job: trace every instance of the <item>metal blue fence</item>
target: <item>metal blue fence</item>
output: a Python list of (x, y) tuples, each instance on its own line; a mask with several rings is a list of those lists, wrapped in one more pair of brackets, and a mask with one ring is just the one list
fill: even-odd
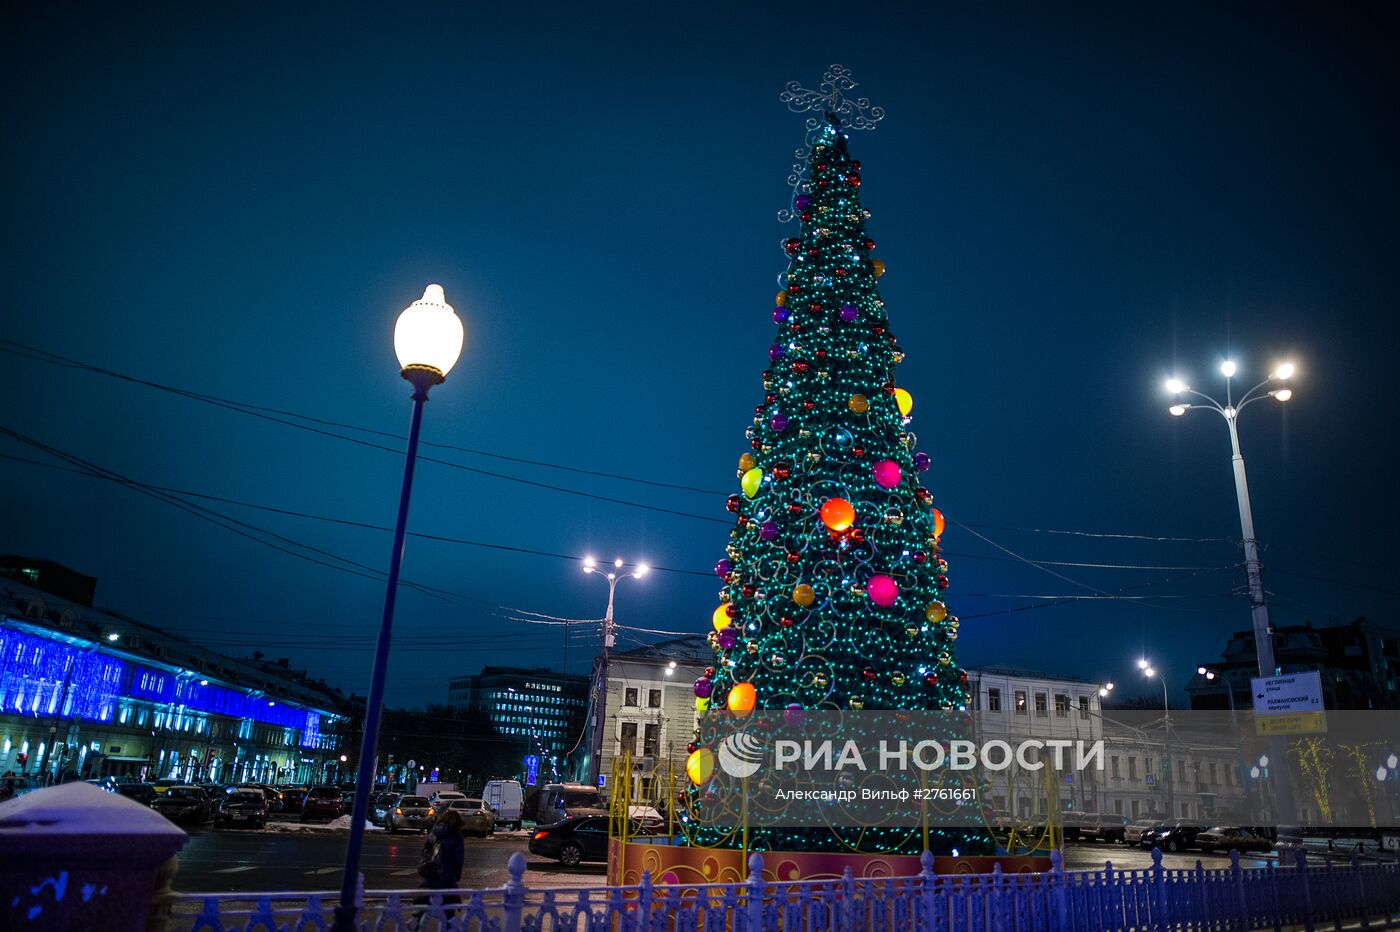
[[(1209, 932), (1264, 929), (1400, 929), (1400, 865), (1348, 863), (1310, 866), (1301, 851), (1293, 866), (1244, 869), (1233, 851), (1227, 868), (1163, 869), (1160, 852), (1154, 851), (1154, 867), (1136, 870), (1065, 871), (1056, 853), (1052, 871), (1034, 874), (935, 875), (927, 853), (920, 874), (908, 877), (775, 883), (762, 879), (762, 855), (751, 856), (749, 880), (737, 884), (654, 885), (646, 875), (639, 885), (568, 890), (531, 890), (524, 885), (525, 858), (517, 852), (509, 860), (509, 882), (498, 889), (449, 891), (367, 891), (362, 894), (361, 928), (378, 932), (754, 932), (1056, 932), (1062, 930)], [(225, 932), (329, 930), (336, 893), (271, 892), (258, 894), (175, 894), (156, 900), (169, 932)]]

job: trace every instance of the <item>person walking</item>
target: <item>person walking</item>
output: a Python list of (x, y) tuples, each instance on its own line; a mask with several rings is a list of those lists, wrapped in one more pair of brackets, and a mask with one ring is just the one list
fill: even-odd
[[(464, 824), (460, 813), (448, 808), (428, 830), (418, 874), (424, 879), (420, 887), (433, 890), (455, 890), (460, 884), (464, 866), (465, 846), (462, 830)], [(453, 895), (444, 895), (442, 899), (443, 905), (461, 903), (460, 897)], [(420, 902), (431, 902), (427, 899)]]

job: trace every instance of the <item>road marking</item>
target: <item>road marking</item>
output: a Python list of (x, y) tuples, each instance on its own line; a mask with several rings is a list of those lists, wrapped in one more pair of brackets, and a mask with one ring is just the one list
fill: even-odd
[(214, 873), (230, 873), (250, 871), (258, 869), (258, 865), (243, 865), (211, 871)]
[(324, 867), (307, 871), (306, 874), (313, 875), (320, 875), (344, 870), (342, 867)]
[(394, 876), (409, 876), (418, 874), (418, 870), (413, 868), (405, 869), (390, 872)]

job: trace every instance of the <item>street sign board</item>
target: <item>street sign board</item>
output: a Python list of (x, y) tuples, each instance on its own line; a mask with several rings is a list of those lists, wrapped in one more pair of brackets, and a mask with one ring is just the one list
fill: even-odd
[(1259, 715), (1266, 715), (1311, 712), (1319, 712), (1323, 710), (1322, 692), (1319, 673), (1313, 671), (1270, 677), (1251, 677), (1254, 712)]
[(529, 787), (538, 784), (540, 759), (539, 755), (527, 755), (524, 759), (526, 770), (526, 783)]
[(1259, 715), (1255, 717), (1256, 734), (1260, 736), (1302, 734), (1318, 734), (1327, 732), (1325, 712), (1290, 713), (1274, 715)]

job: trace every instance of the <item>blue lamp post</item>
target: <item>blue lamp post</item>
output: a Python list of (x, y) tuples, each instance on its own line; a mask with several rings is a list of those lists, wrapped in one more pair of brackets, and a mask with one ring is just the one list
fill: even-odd
[(348, 932), (355, 928), (359, 869), (369, 797), (374, 781), (375, 752), (385, 685), (394, 609), (403, 553), (409, 504), (424, 405), (431, 387), (442, 382), (459, 357), (464, 339), (463, 325), (438, 284), (430, 284), (421, 297), (402, 312), (395, 326), (394, 343), (403, 378), (413, 385), (413, 408), (381, 627), (377, 641), (357, 771), (354, 805), (339, 905), (335, 909), (334, 930)]

